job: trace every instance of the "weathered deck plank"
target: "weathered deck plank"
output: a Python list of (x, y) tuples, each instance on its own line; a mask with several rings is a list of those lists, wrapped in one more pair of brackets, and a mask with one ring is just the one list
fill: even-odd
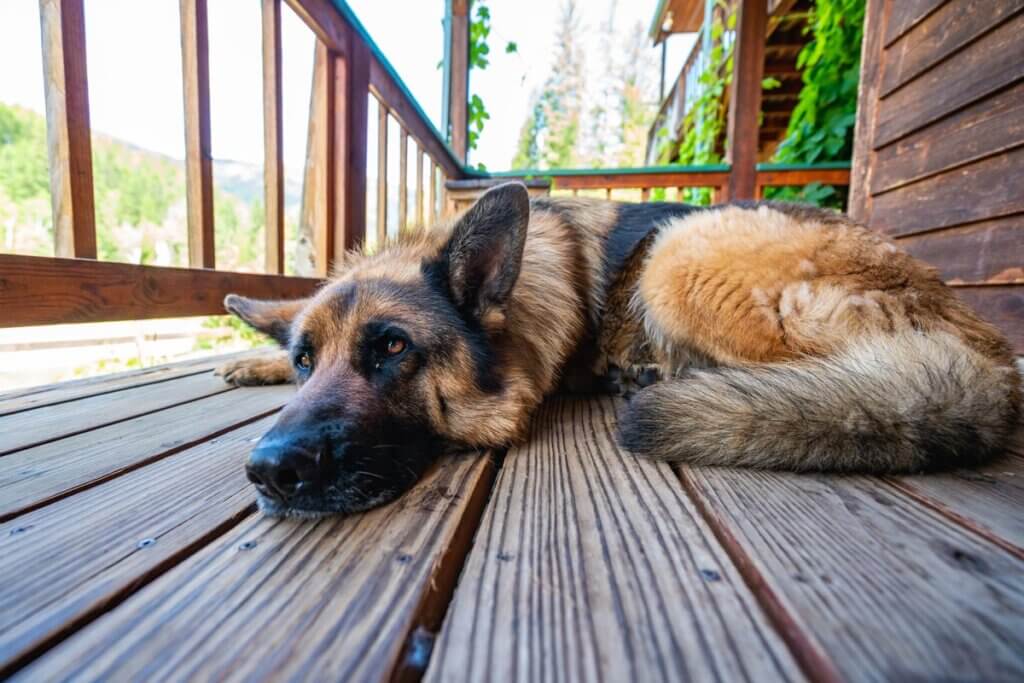
[(681, 475), (752, 584), (760, 586), (762, 596), (802, 629), (804, 661), (820, 663), (815, 677), (839, 677), (851, 680), (1020, 680), (1024, 673), (1024, 562), (872, 478), (815, 476), (688, 468)]
[(1024, 560), (1024, 516), (1021, 511), (1024, 500), (1024, 458), (1011, 454), (983, 467), (953, 472), (894, 478), (891, 483), (906, 494), (971, 529)]
[(0, 456), (33, 446), (80, 433), (124, 420), (233, 389), (220, 378), (207, 371), (201, 374), (182, 376), (171, 381), (131, 388), (51, 406), (44, 407), (0, 417)]
[(791, 680), (803, 677), (729, 559), (687, 499), (676, 476), (666, 464), (634, 459), (618, 450), (614, 440), (615, 406), (610, 400), (552, 402), (537, 417), (529, 444), (509, 451), (427, 672), (428, 681), (583, 680)]
[(467, 541), (489, 488), (493, 466), (488, 457), (463, 457), (443, 460), (419, 485), (396, 503), (362, 515), (318, 521), (276, 520), (253, 516), (36, 661), (15, 674), (14, 680), (33, 681), (72, 678), (95, 680), (154, 680), (170, 677), (183, 680), (382, 680), (394, 670), (409, 635), (434, 594), (433, 580), (452, 571), (445, 566), (448, 548)]
[(272, 416), (255, 422), (96, 487), (0, 525), (0, 635), (0, 675), (26, 655), (115, 603), (155, 574), (178, 561), (254, 509), (252, 489), (241, 467), (254, 441), (272, 424)]
[[(223, 432), (278, 410), (295, 391), (291, 386), (236, 389), (12, 453), (0, 458), (0, 517), (1, 521), (128, 470), (203, 441)], [(163, 384), (147, 388), (153, 392)]]
[(0, 416), (122, 390), (128, 388), (146, 385), (186, 376), (207, 373), (225, 362), (245, 357), (273, 353), (272, 349), (266, 348), (201, 358), (124, 372), (11, 391), (0, 394)]

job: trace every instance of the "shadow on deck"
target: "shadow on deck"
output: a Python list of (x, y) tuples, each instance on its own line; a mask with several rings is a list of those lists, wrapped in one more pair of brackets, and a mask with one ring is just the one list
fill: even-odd
[(596, 680), (956, 679), (1019, 680), (1024, 674), (1024, 441), (1019, 433), (1014, 452), (983, 470), (903, 478), (812, 476), (716, 469), (673, 468), (622, 454), (613, 440), (616, 404), (607, 399), (552, 401), (538, 416), (530, 443), (503, 456), (471, 455), (444, 460), (401, 501), (366, 514), (311, 523), (260, 518), (240, 464), (292, 391), (289, 387), (234, 389), (211, 375), (212, 359), (0, 396), (0, 672), (25, 680), (281, 679)]

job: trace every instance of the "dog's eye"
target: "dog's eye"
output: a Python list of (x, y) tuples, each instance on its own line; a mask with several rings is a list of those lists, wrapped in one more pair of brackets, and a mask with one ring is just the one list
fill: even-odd
[(406, 342), (400, 338), (394, 337), (387, 340), (385, 347), (385, 352), (390, 356), (395, 356), (401, 354), (406, 348)]
[(311, 354), (307, 352), (302, 352), (296, 357), (295, 364), (301, 369), (307, 371), (311, 370), (313, 363)]

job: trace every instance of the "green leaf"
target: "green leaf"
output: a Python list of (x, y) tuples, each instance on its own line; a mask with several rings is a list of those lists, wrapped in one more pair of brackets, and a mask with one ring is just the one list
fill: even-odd
[(767, 77), (762, 80), (762, 89), (767, 90), (771, 90), (777, 88), (781, 86), (781, 81), (773, 77)]
[(505, 53), (509, 54), (514, 53), (518, 53), (518, 47), (517, 43), (513, 41), (509, 41), (505, 47)]

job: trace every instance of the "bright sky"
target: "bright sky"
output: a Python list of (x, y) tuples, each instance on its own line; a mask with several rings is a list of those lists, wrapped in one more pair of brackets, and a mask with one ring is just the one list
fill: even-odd
[[(183, 156), (183, 127), (178, 0), (85, 0), (91, 118), (93, 129), (179, 159)], [(492, 116), (472, 161), (485, 163), (490, 170), (507, 169), (533, 94), (553, 68), (554, 29), (560, 5), (557, 0), (489, 0), (492, 16), (492, 64), (485, 72), (473, 72), (470, 88), (484, 100)], [(262, 164), (260, 5), (256, 0), (210, 0), (211, 133), (214, 157)], [(443, 55), (443, 0), (350, 0), (354, 10), (436, 126), (440, 121), (442, 78), (437, 65)], [(0, 0), (0, 100), (44, 111), (38, 11), (38, 0)], [(284, 155), (289, 175), (302, 169), (314, 44), (312, 32), (285, 6), (283, 16)], [(639, 21), (647, 28), (657, 0), (581, 0), (581, 36), (593, 56), (598, 54), (595, 29), (614, 7), (616, 25), (627, 29)], [(670, 82), (685, 59), (692, 39), (688, 36), (673, 38), (669, 45), (668, 73)], [(517, 42), (520, 53), (507, 56), (502, 49), (508, 40)]]

